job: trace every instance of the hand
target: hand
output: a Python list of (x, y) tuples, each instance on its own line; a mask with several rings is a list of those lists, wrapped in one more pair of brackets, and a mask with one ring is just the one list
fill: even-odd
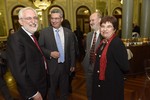
[(71, 67), (70, 70), (71, 72), (75, 71), (75, 67)]
[(33, 100), (43, 100), (43, 99), (40, 93), (38, 91), (37, 93), (33, 98)]
[(58, 51), (55, 51), (51, 52), (50, 56), (56, 59), (60, 57), (58, 56), (60, 56)]

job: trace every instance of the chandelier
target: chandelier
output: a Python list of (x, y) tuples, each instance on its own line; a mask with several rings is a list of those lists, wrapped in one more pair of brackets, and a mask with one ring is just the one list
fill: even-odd
[(121, 0), (120, 3), (123, 4), (123, 0)]
[(42, 10), (46, 10), (51, 4), (51, 1), (53, 0), (33, 0), (33, 4), (38, 8)]

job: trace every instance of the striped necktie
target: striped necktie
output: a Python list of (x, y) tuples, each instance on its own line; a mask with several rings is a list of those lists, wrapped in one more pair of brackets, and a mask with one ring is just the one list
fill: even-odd
[(90, 64), (94, 63), (95, 57), (95, 49), (96, 39), (96, 35), (97, 33), (95, 31), (94, 35), (91, 48), (90, 51)]

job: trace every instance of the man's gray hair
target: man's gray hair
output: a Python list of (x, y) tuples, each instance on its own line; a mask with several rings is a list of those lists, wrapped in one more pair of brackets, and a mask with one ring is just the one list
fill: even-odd
[(98, 18), (102, 18), (102, 16), (101, 12), (94, 12), (97, 13)]
[(55, 13), (59, 13), (61, 18), (62, 16), (63, 18), (63, 12), (59, 9), (52, 9), (49, 14), (51, 15), (51, 14)]
[(32, 10), (36, 15), (37, 17), (38, 15), (36, 11), (36, 10), (31, 7), (26, 7), (24, 8), (23, 8), (19, 11), (18, 16), (19, 19), (23, 18), (24, 14), (23, 16), (24, 11), (28, 10)]

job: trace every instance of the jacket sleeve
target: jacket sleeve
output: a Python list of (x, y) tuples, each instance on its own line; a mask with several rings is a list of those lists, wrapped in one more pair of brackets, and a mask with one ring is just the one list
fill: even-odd
[(120, 70), (125, 73), (129, 71), (129, 63), (128, 58), (127, 51), (123, 43), (119, 38), (115, 38), (115, 40), (111, 42), (113, 42), (113, 48), (112, 53), (113, 51), (113, 56), (116, 62), (119, 66)]

